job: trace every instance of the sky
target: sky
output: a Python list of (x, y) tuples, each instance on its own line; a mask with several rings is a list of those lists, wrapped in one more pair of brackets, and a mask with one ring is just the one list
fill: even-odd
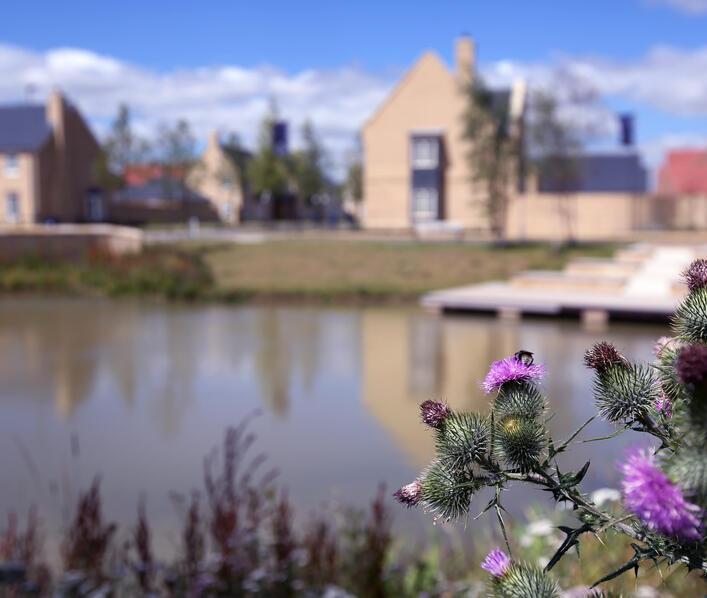
[(707, 0), (537, 0), (337, 1), (312, 0), (244, 2), (240, 0), (170, 1), (150, 0), (43, 2), (5, 2), (0, 21), (0, 102), (23, 101), (31, 84), (33, 100), (41, 101), (52, 88), (61, 87), (90, 120), (99, 135), (104, 135), (120, 101), (129, 103), (138, 129), (148, 135), (161, 123), (187, 117), (202, 142), (210, 131), (237, 132), (247, 145), (254, 143), (259, 123), (273, 97), (292, 127), (295, 146), (301, 123), (309, 117), (332, 153), (335, 169), (342, 166), (354, 145), (357, 131), (424, 50), (434, 50), (451, 66), (455, 38), (464, 33), (476, 40), (479, 70), (493, 85), (507, 85), (518, 76), (526, 78), (531, 88), (554, 87), (559, 70), (580, 78), (598, 92), (601, 102), (587, 117), (601, 123), (605, 136), (596, 147), (613, 149), (614, 112), (631, 111), (637, 116), (637, 141), (648, 165), (655, 168), (668, 147), (707, 146)]

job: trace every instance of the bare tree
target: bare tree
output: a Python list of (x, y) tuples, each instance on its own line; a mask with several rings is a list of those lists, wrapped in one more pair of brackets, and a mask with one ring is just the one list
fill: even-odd
[(491, 230), (497, 240), (504, 240), (507, 208), (520, 153), (519, 139), (511, 134), (509, 103), (507, 94), (494, 92), (487, 88), (481, 78), (477, 76), (466, 88), (467, 106), (464, 116), (464, 138), (470, 143), (467, 156), (475, 191), (480, 184), (484, 195), (483, 207), (489, 220)]

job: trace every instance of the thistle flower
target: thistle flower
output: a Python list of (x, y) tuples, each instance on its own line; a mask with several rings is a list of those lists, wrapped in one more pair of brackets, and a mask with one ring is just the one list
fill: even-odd
[(451, 410), (447, 404), (441, 402), (430, 400), (425, 400), (420, 406), (421, 420), (427, 425), (435, 429), (439, 429), (447, 417), (451, 414)]
[(681, 344), (679, 340), (673, 337), (661, 336), (655, 343), (653, 347), (653, 353), (656, 357), (661, 358), (664, 352), (679, 348)]
[(655, 462), (655, 456), (645, 451), (638, 451), (629, 455), (627, 459), (620, 467), (623, 476), (622, 487), (625, 507), (640, 518), (647, 527), (663, 535), (681, 538), (685, 540), (697, 540), (701, 538), (699, 517), (700, 507), (685, 500), (681, 489), (668, 478), (658, 467)]
[(626, 358), (618, 352), (614, 345), (605, 341), (594, 344), (591, 349), (587, 350), (584, 356), (584, 362), (587, 367), (596, 371), (602, 373), (612, 366), (624, 366), (628, 365)]
[(679, 378), (685, 384), (700, 384), (707, 381), (707, 346), (702, 344), (693, 344), (687, 346), (681, 350), (676, 363), (676, 367)]
[(544, 365), (540, 364), (534, 364), (516, 355), (492, 362), (488, 373), (483, 382), (483, 387), (486, 393), (488, 394), (501, 387), (508, 382), (519, 381), (530, 381), (539, 380), (544, 376), (546, 371)]
[(672, 418), (672, 402), (668, 396), (663, 392), (661, 392), (661, 396), (656, 400), (655, 407), (658, 412), (663, 414), (667, 418)]
[(489, 553), (481, 564), (481, 568), (490, 573), (493, 577), (500, 578), (506, 574), (512, 563), (510, 558), (500, 548), (496, 548)]
[(693, 262), (683, 274), (683, 278), (684, 278), (689, 290), (693, 292), (699, 289), (707, 287), (707, 260), (703, 259), (698, 259)]
[(401, 504), (403, 504), (409, 508), (417, 505), (420, 501), (422, 497), (422, 485), (420, 480), (416, 480), (411, 483), (404, 486), (397, 490), (393, 495)]

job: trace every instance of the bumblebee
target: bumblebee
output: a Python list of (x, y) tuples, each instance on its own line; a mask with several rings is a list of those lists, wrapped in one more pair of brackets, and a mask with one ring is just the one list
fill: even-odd
[(525, 350), (520, 350), (514, 354), (514, 358), (519, 361), (525, 365), (532, 365), (534, 361), (533, 353)]

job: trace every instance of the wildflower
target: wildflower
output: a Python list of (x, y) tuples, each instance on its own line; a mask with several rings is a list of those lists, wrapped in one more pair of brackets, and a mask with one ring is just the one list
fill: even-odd
[(612, 488), (601, 488), (594, 491), (590, 496), (591, 500), (595, 504), (600, 507), (608, 502), (613, 502), (618, 501), (621, 497), (620, 492)]
[(679, 348), (681, 344), (679, 340), (672, 337), (663, 336), (658, 339), (654, 345), (653, 349), (653, 353), (656, 357), (661, 358), (665, 350), (671, 350)]
[(676, 367), (679, 378), (685, 384), (700, 384), (707, 381), (707, 346), (702, 344), (694, 344), (685, 346), (680, 353), (676, 362)]
[(397, 490), (393, 495), (400, 503), (405, 505), (409, 508), (417, 505), (420, 501), (422, 497), (422, 485), (420, 480), (416, 480), (411, 483), (404, 486)]
[(501, 578), (506, 574), (511, 565), (511, 559), (503, 551), (498, 548), (494, 548), (486, 557), (480, 567), (489, 573), (494, 577)]
[(620, 468), (623, 475), (622, 487), (625, 507), (640, 518), (647, 527), (663, 535), (681, 538), (687, 540), (699, 540), (701, 536), (699, 515), (700, 507), (685, 500), (681, 489), (668, 478), (656, 465), (654, 456), (646, 451), (638, 451), (629, 455)]
[(707, 260), (703, 259), (698, 259), (693, 262), (683, 274), (683, 276), (690, 291), (693, 292), (707, 286)]
[(663, 414), (667, 418), (672, 418), (672, 403), (669, 397), (663, 392), (661, 392), (661, 396), (656, 400), (655, 407), (658, 412)]
[(541, 364), (535, 364), (515, 355), (492, 363), (490, 369), (483, 382), (483, 388), (487, 394), (509, 382), (516, 381), (529, 381), (541, 379), (545, 373), (545, 367)]
[(426, 400), (420, 406), (421, 418), (424, 423), (432, 428), (439, 429), (444, 421), (451, 413), (449, 406), (438, 401)]
[(584, 358), (584, 362), (587, 367), (601, 373), (605, 371), (610, 367), (615, 365), (624, 366), (628, 365), (626, 358), (620, 354), (613, 344), (603, 341), (595, 344), (591, 349), (586, 351)]

